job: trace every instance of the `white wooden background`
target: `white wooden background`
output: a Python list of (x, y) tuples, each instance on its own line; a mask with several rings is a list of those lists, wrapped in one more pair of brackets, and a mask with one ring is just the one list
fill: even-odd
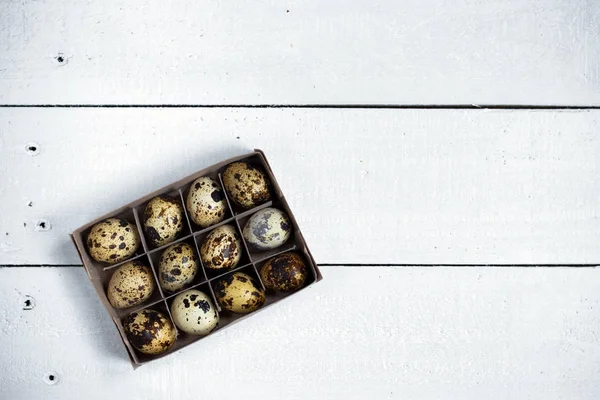
[[(206, 399), (297, 399), (599, 399), (600, 393), (600, 247), (598, 156), (600, 152), (600, 2), (580, 0), (343, 1), (225, 2), (27, 0), (0, 2), (0, 294), (0, 399), (179, 399), (199, 396)], [(119, 337), (86, 278), (67, 234), (74, 228), (148, 192), (217, 161), (256, 148), (264, 149), (323, 273), (324, 281), (283, 303), (184, 351), (132, 371)]]

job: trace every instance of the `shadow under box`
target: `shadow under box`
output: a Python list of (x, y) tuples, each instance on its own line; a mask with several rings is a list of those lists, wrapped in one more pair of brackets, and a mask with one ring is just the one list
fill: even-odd
[[(106, 299), (106, 304), (110, 306), (113, 311), (112, 315), (115, 316), (122, 317), (149, 304), (159, 301), (163, 298), (156, 275), (150, 263), (148, 256), (144, 254), (135, 258), (124, 262), (114, 266), (107, 267), (98, 271), (98, 276), (102, 283), (102, 286), (104, 290), (104, 295)], [(108, 300), (108, 285), (115, 271), (125, 264), (134, 261), (139, 261), (152, 270), (152, 278), (155, 284), (154, 290), (149, 298), (142, 303), (125, 308), (116, 308), (112, 306)]]
[(256, 262), (264, 260), (282, 252), (289, 251), (296, 249), (298, 243), (301, 243), (300, 239), (296, 233), (299, 231), (298, 228), (294, 222), (289, 216), (290, 215), (285, 206), (279, 201), (275, 201), (266, 203), (236, 218), (241, 232), (243, 233), (246, 225), (251, 217), (260, 211), (266, 208), (272, 207), (284, 212), (289, 218), (292, 229), (290, 236), (283, 244), (273, 249), (267, 250), (259, 250), (254, 247), (244, 239), (251, 261)]
[(213, 179), (218, 186), (219, 184), (224, 200), (225, 198), (225, 212), (223, 217), (221, 221), (215, 224), (213, 224), (207, 227), (203, 227), (195, 223), (190, 215), (190, 211), (187, 207), (187, 199), (191, 189), (197, 179), (200, 179), (201, 177), (199, 177), (180, 189), (183, 202), (191, 229), (194, 234), (207, 229), (213, 227), (226, 220), (232, 217), (231, 208), (224, 189), (216, 171), (203, 175), (202, 177), (207, 177)]
[[(234, 219), (230, 218), (203, 231), (194, 236), (195, 241), (200, 252), (201, 260), (202, 258), (202, 246), (210, 234), (216, 229), (226, 225), (232, 226), (239, 236), (241, 245), (240, 250), (241, 254), (240, 259), (233, 267), (226, 269), (213, 269), (208, 267), (206, 263), (203, 262), (203, 266), (209, 280), (210, 279), (222, 275), (241, 267), (248, 265), (251, 261), (242, 237), (239, 227)], [(232, 250), (226, 247), (223, 247), (221, 252), (214, 250), (218, 255), (224, 257)]]
[[(201, 262), (197, 246), (192, 236), (188, 236), (188, 237), (180, 239), (170, 244), (154, 250), (148, 253), (153, 270), (158, 281), (161, 292), (165, 297), (175, 294), (188, 289), (189, 287), (206, 281), (207, 277)], [(174, 290), (170, 290), (160, 285), (160, 278), (162, 273), (165, 272), (165, 279), (169, 281), (176, 279), (180, 275), (168, 273), (168, 271), (161, 271), (161, 262), (164, 253), (176, 248), (182, 244), (186, 244), (190, 246), (197, 260), (197, 270), (194, 278), (180, 289)], [(170, 262), (167, 264), (175, 267), (169, 270), (173, 271), (177, 272), (175, 265), (188, 262), (188, 260), (182, 259), (185, 257), (184, 253), (173, 250), (172, 253), (173, 260), (164, 260)], [(179, 273), (181, 273), (181, 268), (179, 268)]]
[[(140, 205), (135, 209), (138, 216), (141, 231), (143, 232), (144, 244), (146, 251), (148, 251), (167, 246), (177, 240), (190, 235), (191, 234), (191, 230), (182, 196), (179, 190), (173, 190), (164, 194), (158, 195)], [(181, 208), (182, 214), (181, 221), (165, 221), (165, 225), (157, 229), (158, 232), (153, 232), (147, 228), (145, 223), (146, 217), (146, 208), (150, 202), (158, 197), (162, 197), (176, 202)], [(169, 229), (174, 222), (176, 224), (181, 222), (182, 226), (182, 230), (177, 234), (173, 240), (163, 245), (155, 246), (151, 237), (155, 237), (155, 235), (164, 235), (165, 229)]]
[[(229, 191), (225, 190), (226, 195), (231, 209), (234, 215), (242, 214), (250, 210), (261, 206), (268, 202), (276, 199), (277, 197), (274, 186), (267, 167), (258, 156), (252, 156), (235, 162), (243, 162), (263, 172), (267, 180), (270, 194), (270, 199), (249, 209), (238, 205), (231, 197)], [(223, 174), (230, 164), (218, 169), (218, 178), (223, 188), (225, 189), (223, 178)]]

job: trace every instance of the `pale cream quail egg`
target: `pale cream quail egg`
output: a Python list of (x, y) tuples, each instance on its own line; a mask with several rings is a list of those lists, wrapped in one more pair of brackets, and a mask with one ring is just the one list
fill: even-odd
[(284, 244), (290, 237), (292, 228), (291, 223), (287, 215), (282, 211), (273, 207), (269, 207), (259, 211), (252, 215), (245, 225), (242, 233), (248, 245), (254, 250), (262, 251), (276, 248)]
[(143, 216), (143, 223), (146, 237), (150, 243), (155, 247), (159, 247), (167, 244), (173, 241), (179, 236), (183, 229), (184, 225), (184, 218), (183, 209), (179, 201), (171, 196), (161, 195), (150, 200), (146, 205)]
[(165, 249), (160, 258), (158, 269), (158, 273), (159, 283), (162, 289), (169, 292), (174, 292), (184, 288), (187, 285), (191, 283), (198, 272), (199, 268), (198, 258), (191, 245), (184, 243), (178, 243), (170, 246)]
[(116, 268), (113, 273), (108, 284), (107, 295), (109, 301), (112, 306), (116, 308), (126, 308), (138, 305), (149, 299), (154, 291), (156, 286), (152, 272), (149, 267), (137, 260), (128, 262)]
[(176, 340), (176, 331), (170, 319), (166, 315), (154, 310), (147, 309), (135, 312), (128, 315), (123, 322), (124, 331), (131, 345), (144, 354), (157, 355), (166, 352), (172, 347)]
[(110, 264), (114, 264), (127, 259), (134, 255), (140, 245), (141, 241), (136, 226), (124, 219), (114, 218), (109, 218), (94, 225), (89, 232), (87, 240), (87, 245), (90, 256), (96, 261)]
[(241, 259), (242, 251), (242, 244), (240, 236), (235, 228), (231, 225), (223, 225), (212, 230), (205, 238), (200, 248), (200, 255), (203, 264), (207, 269), (225, 271), (235, 268)]
[(245, 162), (236, 162), (228, 165), (223, 174), (223, 182), (226, 190), (232, 200), (241, 207), (248, 209), (255, 207), (271, 199), (270, 186), (269, 181), (265, 173), (260, 169)]
[(223, 308), (235, 313), (249, 313), (258, 309), (264, 304), (266, 299), (264, 290), (256, 280), (247, 274), (240, 272), (235, 272), (217, 280), (215, 284), (215, 294), (219, 303)]
[(186, 204), (191, 220), (199, 226), (204, 228), (215, 224), (221, 221), (225, 218), (227, 207), (226, 201), (222, 190), (220, 186), (216, 181), (209, 177), (201, 177), (193, 182), (188, 193)]
[(209, 296), (198, 290), (191, 289), (179, 294), (174, 299), (170, 308), (172, 317), (175, 324), (179, 329), (189, 334), (203, 336), (208, 334), (216, 328), (219, 320), (219, 316), (217, 310)]

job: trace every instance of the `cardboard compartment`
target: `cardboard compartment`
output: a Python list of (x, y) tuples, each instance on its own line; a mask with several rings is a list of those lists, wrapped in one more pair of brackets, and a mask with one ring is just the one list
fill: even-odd
[[(193, 236), (190, 235), (180, 239), (168, 245), (152, 251), (148, 254), (154, 272), (160, 287), (161, 295), (165, 297), (178, 293), (200, 283), (207, 281), (207, 276), (203, 266), (202, 265), (197, 247)], [(182, 244), (186, 244), (190, 246), (197, 259), (198, 269), (192, 281), (187, 284), (182, 288), (174, 291), (162, 287), (160, 284), (161, 271), (161, 261), (165, 253), (170, 251), (170, 249), (178, 247)], [(166, 280), (171, 278), (165, 275)]]
[[(190, 190), (195, 180), (201, 177), (208, 177), (212, 179), (219, 185), (224, 197), (226, 197), (222, 182), (219, 177), (217, 171), (213, 171), (197, 177), (193, 180), (181, 188), (181, 194), (183, 201), (184, 206), (186, 210), (186, 214), (191, 227), (192, 233), (196, 233), (213, 227), (220, 223), (214, 224), (207, 227), (202, 227), (194, 222), (187, 207), (187, 201)], [(228, 200), (225, 201), (226, 209), (222, 220), (228, 220), (233, 216), (230, 205)]]
[(195, 242), (200, 253), (202, 250), (202, 246), (212, 232), (219, 227), (227, 225), (233, 227), (239, 236), (241, 244), (241, 256), (239, 261), (233, 268), (225, 269), (219, 269), (209, 268), (203, 261), (203, 265), (208, 279), (211, 279), (241, 267), (250, 264), (251, 262), (248, 252), (235, 219), (231, 218), (207, 229), (194, 236)]
[[(103, 295), (109, 307), (111, 307), (113, 311), (110, 315), (121, 317), (126, 315), (133, 311), (146, 307), (147, 304), (151, 304), (160, 301), (163, 297), (156, 275), (153, 270), (148, 254), (142, 254), (142, 255), (118, 265), (107, 267), (97, 272), (103, 289)], [(108, 300), (108, 284), (114, 272), (124, 264), (132, 261), (139, 261), (152, 270), (153, 274), (152, 278), (155, 284), (155, 288), (150, 298), (142, 303), (125, 308), (116, 308), (111, 306)]]
[[(290, 293), (285, 293), (266, 291), (266, 302), (262, 307), (249, 314), (238, 314), (222, 309), (216, 298), (214, 288), (218, 281), (237, 271), (241, 271), (255, 278), (264, 290), (264, 286), (258, 272), (267, 259), (292, 250), (301, 253), (310, 269), (310, 275), (304, 287), (323, 279), (311, 254), (307, 247), (299, 227), (274, 177), (268, 162), (260, 150), (226, 160), (182, 179), (124, 206), (81, 227), (72, 233), (72, 238), (90, 280), (121, 336), (134, 368), (152, 360), (166, 356), (202, 339), (202, 337), (187, 334), (178, 329), (178, 337), (173, 347), (168, 351), (160, 355), (148, 355), (135, 350), (124, 333), (123, 320), (130, 312), (146, 309), (153, 309), (167, 315), (173, 321), (169, 308), (175, 296), (184, 291), (196, 288), (211, 296), (220, 316), (220, 320), (216, 330), (224, 329), (256, 313), (301, 290)], [(186, 205), (186, 199), (192, 182), (203, 176), (209, 176), (223, 185), (221, 174), (229, 164), (238, 161), (245, 161), (265, 172), (270, 181), (271, 199), (249, 210), (234, 205), (223, 187), (227, 206), (225, 220), (206, 228), (202, 228), (191, 222)], [(90, 256), (86, 245), (87, 235), (94, 224), (111, 217), (123, 218), (134, 224), (140, 235), (141, 244), (137, 252), (128, 259), (112, 265), (108, 265), (96, 262)], [(139, 260), (147, 264), (152, 269), (157, 287), (151, 297), (145, 303), (126, 309), (115, 309), (109, 303), (106, 292), (107, 285), (114, 270), (130, 260)], [(143, 229), (143, 213), (146, 205), (152, 198), (165, 193), (179, 198), (183, 207), (186, 217), (184, 229), (176, 240), (155, 249), (148, 241)], [(259, 251), (249, 248), (241, 233), (250, 216), (263, 209), (270, 206), (280, 209), (288, 215), (292, 225), (292, 235), (283, 245), (268, 251)], [(188, 243), (198, 257), (200, 268), (193, 280), (184, 288), (172, 293), (162, 289), (158, 280), (160, 257), (169, 246), (180, 243)], [(242, 251), (241, 259), (233, 269), (228, 271), (214, 271), (207, 269), (201, 260), (199, 251), (203, 241), (212, 230), (226, 224), (232, 225), (241, 237)]]
[[(163, 193), (153, 197), (134, 209), (136, 213), (140, 224), (140, 229), (143, 234), (144, 242), (144, 249), (147, 251), (151, 251), (158, 248), (162, 248), (166, 247), (172, 243), (191, 234), (191, 228), (188, 220), (186, 210), (182, 198), (181, 192), (178, 190), (172, 190), (172, 191)], [(155, 246), (149, 236), (149, 232), (144, 223), (145, 219), (145, 214), (146, 208), (149, 202), (159, 196), (165, 196), (177, 202), (181, 206), (182, 212), (182, 231), (170, 242), (160, 246)]]
[[(215, 331), (221, 327), (221, 323), (220, 314), (216, 299), (208, 281), (195, 285), (170, 296), (166, 298), (167, 304), (171, 312), (173, 302), (176, 296), (188, 290), (198, 290), (206, 294), (211, 300), (219, 315), (219, 322), (216, 328), (211, 333)], [(176, 343), (168, 352), (174, 352), (179, 350), (210, 335), (203, 336), (199, 335), (189, 334), (178, 328), (178, 337)]]

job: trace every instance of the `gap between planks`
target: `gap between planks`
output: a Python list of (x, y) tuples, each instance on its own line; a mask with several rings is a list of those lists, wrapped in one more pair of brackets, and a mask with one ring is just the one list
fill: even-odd
[(502, 105), (484, 104), (458, 104), (454, 105), (432, 104), (411, 104), (405, 105), (383, 104), (282, 104), (259, 104), (255, 105), (233, 104), (118, 104), (0, 104), (0, 108), (287, 108), (316, 109), (425, 109), (442, 110), (446, 109), (457, 110), (487, 109), (494, 110), (559, 110), (599, 110), (600, 106), (545, 105), (529, 105), (507, 104)]

